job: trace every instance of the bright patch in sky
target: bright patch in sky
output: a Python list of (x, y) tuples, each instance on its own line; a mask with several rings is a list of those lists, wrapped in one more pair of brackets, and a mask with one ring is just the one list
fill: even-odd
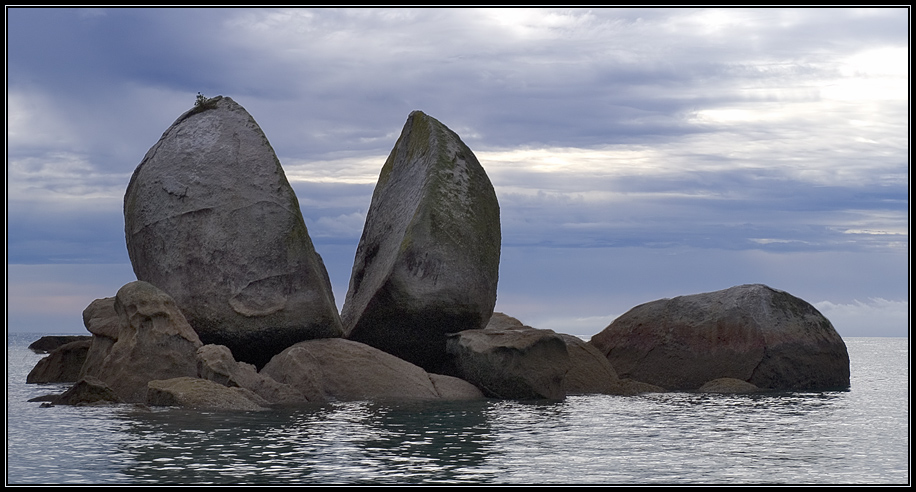
[[(778, 8), (380, 8), (169, 8), (135, 9), (8, 8), (7, 13), (7, 238), (10, 302), (16, 304), (15, 326), (53, 326), (42, 311), (75, 315), (98, 294), (113, 295), (127, 277), (122, 209), (123, 195), (133, 170), (172, 122), (192, 105), (197, 93), (229, 96), (248, 110), (267, 135), (296, 194), (316, 247), (325, 259), (336, 294), (346, 290), (356, 247), (378, 175), (411, 110), (422, 110), (456, 132), (481, 161), (499, 197), (503, 243), (498, 302), (508, 314), (541, 327), (580, 327), (588, 333), (639, 302), (760, 282), (823, 305), (841, 333), (865, 334), (864, 320), (872, 315), (895, 334), (909, 333), (901, 311), (908, 306), (909, 196), (909, 8)], [(109, 283), (88, 289), (81, 285), (94, 275)], [(116, 273), (95, 274), (117, 264)]]

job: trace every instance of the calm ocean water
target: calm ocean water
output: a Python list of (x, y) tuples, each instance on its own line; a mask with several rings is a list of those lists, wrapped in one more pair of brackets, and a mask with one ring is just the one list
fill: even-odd
[(168, 408), (142, 409), (131, 406), (42, 408), (28, 398), (63, 391), (70, 385), (26, 385), (26, 375), (42, 356), (26, 349), (40, 334), (8, 334), (7, 484), (437, 484), (460, 483), (503, 484), (910, 484), (908, 338), (845, 338), (851, 360), (851, 390), (845, 392), (732, 395), (673, 393), (625, 397), (600, 395), (571, 397), (556, 403), (485, 400), (480, 402), (380, 404), (357, 402), (332, 404), (297, 410), (242, 413), (199, 412)]

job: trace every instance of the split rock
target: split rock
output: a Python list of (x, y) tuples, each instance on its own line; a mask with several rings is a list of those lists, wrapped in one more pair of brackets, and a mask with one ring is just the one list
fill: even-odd
[(145, 156), (131, 177), (124, 199), (125, 232), (130, 260), (138, 279), (149, 282), (171, 295), (203, 343), (228, 346), (237, 360), (252, 363), (259, 367), (285, 348), (305, 339), (342, 336), (342, 331), (327, 272), (310, 239), (297, 198), (268, 139), (250, 114), (231, 98), (219, 96), (205, 101), (180, 116)]
[(497, 198), (491, 182), (475, 156), (457, 135), (437, 120), (419, 111), (410, 114), (399, 138), (380, 173), (357, 250), (347, 294), (341, 315), (346, 338), (373, 346), (435, 373), (447, 373), (446, 334), (471, 329), (482, 329), (491, 317), (496, 299), (501, 236)]

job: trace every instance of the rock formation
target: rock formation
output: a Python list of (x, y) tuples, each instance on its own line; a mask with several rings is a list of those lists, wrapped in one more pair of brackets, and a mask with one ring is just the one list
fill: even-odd
[(373, 346), (436, 373), (447, 373), (446, 333), (483, 328), (491, 316), (496, 299), (501, 236), (497, 198), (489, 179), (474, 155), (458, 136), (437, 120), (419, 111), (410, 114), (401, 134), (380, 173), (357, 250), (341, 318), (347, 338)]
[(219, 410), (256, 411), (267, 410), (269, 404), (259, 396), (247, 389), (236, 387), (228, 387), (209, 380), (189, 377), (180, 377), (166, 380), (154, 380), (149, 382), (146, 403), (152, 406), (176, 406), (204, 410)]
[(228, 346), (237, 360), (261, 366), (274, 355), (294, 343), (308, 339), (343, 335), (326, 268), (313, 247), (295, 194), (267, 138), (250, 114), (230, 98), (220, 96), (205, 100), (178, 118), (144, 157), (131, 177), (124, 199), (125, 232), (129, 256), (137, 279), (151, 283), (170, 295), (204, 343)]
[(29, 349), (35, 353), (46, 354), (63, 345), (73, 342), (91, 340), (91, 336), (81, 335), (50, 335), (48, 336), (43, 336), (28, 346)]
[(329, 338), (301, 342), (276, 355), (260, 372), (279, 382), (291, 385), (306, 395), (318, 393), (333, 401), (377, 400), (459, 400), (484, 397), (473, 385), (454, 377), (430, 374), (417, 366), (373, 347), (357, 342), (340, 338)]
[(477, 329), (462, 331), (448, 336), (447, 351), (453, 356), (458, 376), (478, 387), (488, 397), (506, 399), (540, 399), (561, 400), (566, 397), (565, 377), (571, 363), (565, 342), (554, 331), (534, 329)]
[(219, 345), (204, 345), (198, 349), (197, 356), (198, 377), (210, 380), (228, 387), (237, 387), (247, 389), (258, 395), (271, 406), (295, 406), (310, 403), (321, 403), (326, 401), (323, 395), (318, 392), (310, 395), (304, 395), (292, 386), (278, 382), (268, 376), (257, 372), (255, 366), (242, 362), (235, 361), (230, 351), (227, 347)]
[(70, 342), (53, 349), (48, 356), (40, 360), (27, 376), (26, 383), (46, 383), (75, 382), (79, 380), (81, 368), (85, 362), (91, 343), (91, 337), (86, 337), (87, 339)]
[(754, 385), (745, 381), (733, 378), (718, 378), (704, 384), (696, 391), (708, 393), (754, 393), (761, 390)]
[(849, 387), (849, 359), (845, 344), (830, 322), (810, 304), (785, 292), (759, 284), (738, 286), (714, 292), (658, 300), (635, 307), (618, 318), (589, 341), (607, 356), (620, 376), (661, 386), (670, 390), (696, 390), (705, 383), (720, 378), (735, 378), (769, 390), (812, 390), (845, 389)]
[(90, 376), (81, 379), (63, 393), (58, 395), (48, 395), (31, 399), (28, 401), (45, 401), (52, 405), (73, 405), (78, 406), (112, 404), (124, 402), (117, 393), (104, 382), (96, 378)]
[(124, 402), (141, 403), (146, 402), (147, 383), (152, 380), (186, 376), (197, 377), (197, 350), (202, 344), (170, 296), (151, 284), (141, 281), (136, 281), (127, 284), (120, 289), (115, 298), (114, 307), (120, 318), (120, 329), (115, 342), (93, 375), (108, 385)]
[[(663, 388), (653, 385), (627, 379), (620, 379), (606, 357), (592, 345), (576, 336), (534, 328), (524, 324), (518, 319), (499, 312), (495, 312), (484, 330), (496, 333), (501, 330), (526, 330), (530, 332), (533, 339), (539, 336), (558, 337), (566, 344), (568, 362), (562, 358), (542, 360), (540, 364), (544, 365), (553, 360), (557, 360), (568, 369), (563, 380), (563, 393), (567, 395), (592, 394), (632, 395), (651, 392), (665, 392)], [(519, 377), (509, 372), (505, 372), (515, 378)], [(499, 373), (492, 373), (489, 377), (493, 378)], [(497, 385), (500, 383), (490, 382), (489, 385)], [(492, 346), (484, 350), (494, 350)], [(540, 371), (547, 371), (545, 367)], [(490, 340), (496, 341), (497, 337)]]
[(115, 307), (115, 296), (94, 300), (82, 313), (84, 325), (91, 334), (91, 344), (84, 363), (80, 370), (80, 377), (92, 376), (98, 377), (102, 366), (112, 347), (117, 340), (120, 329), (120, 319)]

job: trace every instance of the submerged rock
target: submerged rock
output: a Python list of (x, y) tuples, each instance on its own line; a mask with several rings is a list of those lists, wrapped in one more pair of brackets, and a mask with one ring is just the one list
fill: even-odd
[(189, 377), (181, 377), (165, 380), (154, 380), (149, 382), (146, 403), (151, 406), (175, 406), (203, 410), (219, 410), (256, 411), (267, 410), (269, 403), (249, 390), (237, 387), (228, 387), (209, 380)]
[(455, 133), (435, 119), (419, 111), (410, 114), (399, 138), (380, 173), (357, 250), (347, 294), (341, 315), (346, 337), (372, 346), (418, 365), (430, 372), (441, 373), (447, 371), (446, 334), (471, 329), (482, 329), (491, 317), (496, 299), (501, 237), (497, 197), (489, 179), (474, 155)]
[(736, 393), (754, 393), (760, 391), (760, 388), (743, 380), (731, 378), (718, 378), (702, 385), (698, 390), (699, 392), (712, 393), (725, 393), (729, 394)]
[(48, 395), (31, 399), (28, 401), (45, 401), (52, 405), (73, 405), (78, 406), (122, 403), (124, 402), (118, 394), (104, 382), (96, 378), (89, 376), (80, 379), (71, 387), (63, 393), (58, 395)]
[(297, 342), (308, 339), (343, 335), (325, 265), (313, 247), (295, 194), (267, 138), (252, 116), (231, 98), (219, 96), (203, 102), (177, 119), (140, 162), (131, 179), (124, 198), (125, 232), (129, 256), (137, 278), (159, 287), (173, 298), (203, 343), (228, 346), (237, 360), (262, 366), (274, 355)]
[(714, 292), (658, 300), (635, 307), (618, 318), (589, 341), (607, 356), (620, 376), (664, 387), (670, 390), (696, 390), (709, 381), (720, 378), (732, 378), (744, 381), (763, 389), (778, 390), (819, 390), (846, 389), (850, 386), (849, 359), (845, 344), (830, 322), (810, 304), (785, 292), (759, 284), (738, 286)]

